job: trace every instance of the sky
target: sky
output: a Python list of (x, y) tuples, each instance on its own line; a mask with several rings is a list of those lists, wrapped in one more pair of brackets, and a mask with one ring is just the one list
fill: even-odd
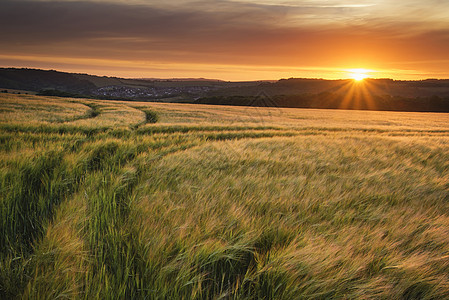
[(0, 0), (0, 66), (51, 69), (63, 71), (132, 78), (209, 78), (225, 80), (268, 80), (295, 77), (337, 79), (350, 77), (353, 69), (363, 69), (370, 77), (404, 79), (449, 78), (449, 0), (443, 0), (303, 0), (264, 0), (260, 1), (252, 0), (86, 0), (82, 1), (66, 0)]

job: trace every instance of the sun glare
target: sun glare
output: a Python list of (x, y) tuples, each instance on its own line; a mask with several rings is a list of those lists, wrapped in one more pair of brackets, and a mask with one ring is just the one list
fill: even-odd
[(351, 73), (351, 76), (354, 80), (359, 81), (361, 81), (368, 77), (366, 74), (353, 73), (352, 75)]
[(370, 70), (364, 69), (349, 69), (348, 72), (349, 77), (356, 81), (361, 81), (369, 77), (368, 72), (369, 74)]

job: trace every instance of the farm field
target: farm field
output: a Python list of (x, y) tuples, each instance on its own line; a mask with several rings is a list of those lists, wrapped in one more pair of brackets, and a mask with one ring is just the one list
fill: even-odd
[(272, 108), (108, 101), (0, 94), (0, 299), (51, 299), (340, 299), (449, 299), (449, 114)]

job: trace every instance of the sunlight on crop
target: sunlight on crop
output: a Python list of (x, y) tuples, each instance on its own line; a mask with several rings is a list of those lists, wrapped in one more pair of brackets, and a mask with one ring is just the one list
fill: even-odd
[[(165, 103), (126, 102), (9, 95), (0, 95), (0, 106), (6, 116), (0, 119), (0, 287), (0, 299), (52, 299), (59, 298), (82, 299), (219, 299), (341, 299), (446, 299), (449, 294), (448, 266), (449, 190), (449, 118), (448, 114), (278, 108), (275, 115), (272, 109)], [(372, 83), (369, 79), (362, 84), (347, 79), (338, 92), (352, 97), (343, 100), (342, 107), (373, 107)]]

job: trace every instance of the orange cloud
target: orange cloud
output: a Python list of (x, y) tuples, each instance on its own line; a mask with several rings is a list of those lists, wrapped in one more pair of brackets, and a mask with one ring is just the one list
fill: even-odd
[[(263, 79), (285, 77), (313, 77), (336, 78), (344, 75), (340, 70), (351, 68), (365, 68), (379, 70), (375, 75), (399, 78), (445, 77), (449, 68), (449, 30), (444, 20), (445, 14), (435, 1), (434, 18), (425, 18), (412, 10), (400, 17), (400, 5), (384, 4), (384, 9), (388, 8), (388, 14), (382, 17), (382, 1), (312, 1), (284, 1), (283, 6), (268, 0), (262, 3), (255, 1), (222, 1), (213, 5), (208, 1), (179, 1), (178, 6), (149, 1), (144, 2), (100, 1), (91, 2), (63, 1), (16, 1), (7, 0), (0, 2), (0, 27), (7, 29), (0, 31), (0, 65), (58, 68), (64, 70), (73, 70), (131, 77), (183, 77), (201, 77), (210, 76), (223, 79)], [(422, 6), (413, 0), (409, 2)]]

